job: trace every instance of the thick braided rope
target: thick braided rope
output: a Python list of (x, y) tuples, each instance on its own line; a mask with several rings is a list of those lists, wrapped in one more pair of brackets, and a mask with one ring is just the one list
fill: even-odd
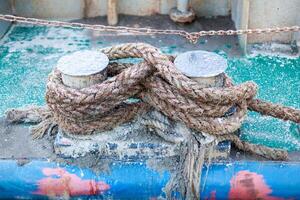
[(260, 113), (264, 115), (267, 115), (284, 120), (287, 120), (292, 121), (296, 123), (300, 123), (300, 111), (296, 109), (290, 107), (282, 106), (284, 105), (275, 104), (257, 99), (253, 99), (249, 101), (248, 104), (249, 109)]
[[(198, 112), (197, 105), (194, 110), (192, 106), (194, 105), (185, 103), (182, 107), (178, 99), (180, 100), (181, 95), (177, 94), (173, 94), (172, 90), (169, 88), (167, 93), (163, 86), (157, 85), (162, 82), (158, 82), (154, 83), (158, 86), (150, 89), (152, 93), (142, 93), (142, 99), (172, 119), (176, 121), (180, 121), (184, 122), (187, 126), (196, 130), (200, 132), (206, 132), (215, 135), (235, 132), (240, 126), (246, 115), (247, 108), (245, 104), (241, 105), (235, 114), (231, 116), (226, 117), (222, 117), (225, 113), (221, 108), (218, 113), (214, 113), (213, 117), (211, 117), (207, 114), (210, 112), (209, 109), (205, 109), (209, 112), (203, 113), (205, 111), (203, 108), (202, 112)], [(235, 104), (227, 106), (228, 109)], [(176, 97), (175, 102), (171, 101)], [(201, 106), (205, 107), (206, 103)], [(154, 93), (153, 90), (158, 90)], [(191, 105), (191, 108), (186, 108), (190, 106)], [(207, 107), (211, 107), (208, 104)]]
[[(174, 64), (170, 61), (168, 57), (161, 54), (156, 49), (151, 46), (142, 44), (130, 44), (128, 45), (121, 45), (106, 49), (102, 51), (109, 56), (114, 55), (114, 57), (123, 58), (128, 57), (128, 51), (132, 52), (129, 56), (142, 58), (150, 65), (156, 68), (158, 75), (151, 76), (147, 81), (143, 82), (145, 87), (148, 89), (147, 92), (141, 94), (142, 99), (163, 112), (173, 119), (183, 121), (189, 125), (199, 131), (203, 131), (216, 134), (226, 133), (230, 133), (238, 129), (246, 112), (246, 106), (240, 106), (241, 110), (237, 112), (237, 116), (230, 117), (236, 120), (219, 119), (215, 119), (215, 117), (221, 117), (229, 108), (242, 101), (255, 95), (256, 91), (256, 86), (252, 83), (248, 83), (249, 86), (238, 86), (232, 90), (210, 88), (206, 89), (200, 88), (196, 82), (186, 77), (174, 67)], [(227, 101), (227, 106), (217, 106), (224, 103), (219, 100), (223, 98)], [(197, 97), (203, 97), (206, 103), (202, 101)], [(187, 96), (195, 91), (196, 95)], [(159, 100), (154, 96), (161, 97)], [(218, 95), (210, 95), (213, 93)], [(204, 105), (202, 109), (200, 105)], [(211, 102), (207, 101), (209, 98)], [(226, 100), (223, 96), (227, 97)]]
[(237, 148), (244, 151), (251, 152), (251, 153), (265, 157), (269, 159), (276, 160), (287, 160), (288, 158), (288, 154), (286, 151), (272, 148), (267, 147), (259, 145), (252, 144), (241, 140), (240, 141), (239, 137), (233, 134), (226, 134), (228, 135), (217, 136), (217, 139), (219, 142), (224, 141), (230, 141), (234, 143)]
[[(254, 99), (257, 89), (256, 83), (248, 82), (234, 86), (228, 77), (225, 81), (225, 88), (201, 88), (198, 83), (188, 78), (176, 69), (173, 62), (173, 57), (166, 56), (150, 45), (138, 43), (134, 44), (124, 44), (100, 50), (107, 55), (111, 61), (124, 58), (143, 58), (142, 62), (135, 64), (110, 63), (108, 67), (108, 74), (110, 78), (101, 83), (79, 90), (67, 87), (62, 83), (60, 71), (55, 70), (51, 73), (47, 86), (46, 101), (52, 116), (46, 120), (52, 120), (66, 131), (76, 134), (88, 134), (105, 130), (111, 129), (120, 124), (132, 120), (136, 115), (148, 111), (151, 106), (173, 120), (183, 122), (189, 127), (199, 132), (203, 132), (217, 136), (219, 140), (226, 139), (233, 141), (238, 148), (268, 157), (272, 159), (286, 159), (286, 152), (260, 147), (240, 141), (238, 137), (232, 136), (233, 132), (239, 129), (246, 115), (248, 107), (252, 110), (286, 120), (290, 120), (299, 123), (300, 111), (295, 109), (269, 103)], [(143, 102), (135, 103), (125, 103), (124, 101), (132, 97), (140, 97)], [(233, 115), (225, 116), (226, 112), (233, 107), (237, 107), (236, 111)], [(44, 127), (49, 127), (50, 123), (46, 123)], [(265, 154), (272, 154), (271, 156)]]
[[(175, 80), (183, 79), (190, 80), (177, 71), (167, 57), (159, 53), (158, 50), (149, 45), (139, 44), (129, 44), (102, 50), (107, 54), (110, 59), (115, 59), (131, 57), (135, 57), (144, 58), (145, 62), (133, 66), (125, 70), (113, 78), (89, 88), (85, 88), (81, 90), (77, 90), (64, 86), (61, 81), (59, 72), (55, 71), (50, 78), (47, 87), (47, 93), (46, 97), (49, 108), (55, 112), (54, 117), (62, 127), (68, 131), (78, 130), (74, 133), (81, 133), (83, 128), (87, 132), (91, 130), (96, 130), (101, 127), (95, 127), (95, 123), (100, 118), (108, 115), (111, 110), (125, 100), (142, 91), (139, 82), (148, 76), (158, 68), (152, 66), (156, 64), (160, 67), (161, 71), (165, 69), (174, 69), (170, 73), (178, 74)], [(207, 122), (197, 116), (209, 117), (201, 112), (198, 113), (200, 106), (195, 106), (189, 110), (183, 106), (189, 104), (183, 102), (181, 112), (177, 112), (182, 116), (176, 116), (175, 118), (186, 122), (193, 121), (190, 125), (200, 131), (205, 131), (210, 133), (216, 133), (225, 131), (229, 133), (235, 131), (241, 124), (234, 122), (234, 127), (228, 127), (232, 125), (226, 121), (215, 120), (207, 118)], [(185, 93), (189, 87), (183, 82), (175, 82), (179, 91)], [(172, 91), (170, 88), (163, 99), (174, 99), (181, 97), (178, 95), (174, 95), (170, 98)], [(224, 112), (229, 107), (227, 104), (226, 109), (220, 109), (217, 105), (215, 110), (222, 111), (218, 116), (222, 116)], [(208, 113), (213, 111), (213, 107), (207, 104), (205, 109)], [(170, 105), (177, 107), (176, 103), (181, 102), (177, 100)], [(208, 92), (204, 90), (202, 96), (209, 94), (212, 90)], [(167, 73), (163, 72), (165, 78), (171, 76)], [(167, 87), (158, 87), (161, 89), (157, 92), (161, 92)], [(194, 111), (195, 116), (188, 114), (190, 111)], [(192, 101), (183, 96), (187, 103)], [(154, 64), (151, 66), (144, 64), (151, 62)], [(194, 86), (198, 92), (201, 88)], [(245, 116), (245, 108), (241, 115)], [(191, 85), (197, 85), (192, 80)], [(173, 107), (169, 107), (169, 114)], [(219, 114), (214, 113), (213, 118)], [(244, 91), (243, 96), (248, 94)], [(86, 127), (81, 124), (88, 124)], [(192, 119), (198, 119), (199, 122)], [(129, 109), (128, 112), (133, 111)], [(169, 81), (172, 82), (173, 78)], [(162, 74), (158, 72), (160, 76)], [(218, 90), (216, 93), (220, 93)], [(155, 88), (156, 86), (151, 87)]]

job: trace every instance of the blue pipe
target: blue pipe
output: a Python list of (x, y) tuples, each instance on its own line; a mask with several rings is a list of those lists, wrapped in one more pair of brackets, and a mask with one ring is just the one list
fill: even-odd
[[(75, 199), (79, 197), (82, 199), (108, 199), (156, 199), (160, 196), (164, 197), (165, 195), (162, 190), (170, 178), (170, 172), (166, 170), (161, 172), (148, 168), (144, 162), (114, 162), (109, 168), (109, 172), (101, 172), (97, 175), (89, 169), (83, 169), (76, 166), (66, 165), (61, 165), (57, 163), (40, 160), (34, 160), (22, 166), (17, 164), (15, 160), (0, 160), (0, 199), (17, 198), (34, 199), (49, 198), (46, 196), (69, 196)], [(202, 175), (201, 197), (204, 199), (235, 199), (238, 194), (239, 199), (248, 199), (251, 197), (258, 199), (300, 199), (300, 163), (292, 162), (245, 162), (219, 163), (215, 163), (210, 166), (206, 177), (207, 167), (204, 167)], [(179, 194), (174, 194), (174, 199), (180, 199)]]

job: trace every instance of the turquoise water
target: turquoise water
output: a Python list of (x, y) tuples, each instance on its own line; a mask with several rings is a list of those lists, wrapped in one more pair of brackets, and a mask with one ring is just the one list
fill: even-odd
[[(0, 116), (4, 114), (5, 110), (31, 104), (44, 105), (45, 84), (47, 80), (47, 76), (60, 57), (71, 52), (83, 49), (97, 48), (109, 45), (102, 41), (90, 40), (91, 36), (89, 32), (78, 30), (38, 27), (20, 26), (16, 26), (0, 41)], [(237, 59), (228, 58), (229, 67), (227, 72), (237, 84), (248, 80), (254, 80), (259, 86), (260, 89), (257, 97), (270, 101), (300, 108), (300, 58), (288, 58), (258, 55), (259, 56), (239, 58)], [(242, 138), (253, 143), (264, 144), (273, 147), (285, 148), (292, 151), (296, 150), (300, 150), (300, 134), (295, 124), (261, 116), (259, 114), (250, 112), (247, 119), (242, 128)], [(178, 50), (176, 46), (162, 47), (163, 52), (168, 53), (174, 53)]]

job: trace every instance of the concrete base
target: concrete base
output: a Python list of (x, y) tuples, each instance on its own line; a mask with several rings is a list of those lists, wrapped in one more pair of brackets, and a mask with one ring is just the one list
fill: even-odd
[[(152, 131), (143, 125), (143, 119), (147, 116), (141, 116), (134, 121), (117, 127), (110, 131), (107, 131), (94, 135), (79, 136), (68, 134), (60, 130), (55, 139), (54, 146), (54, 151), (59, 157), (68, 158), (74, 158), (83, 157), (92, 153), (99, 156), (101, 158), (108, 158), (116, 160), (136, 159), (163, 158), (180, 155), (180, 143), (175, 144), (167, 141), (160, 137), (153, 129)], [(215, 159), (228, 158), (230, 151), (230, 142), (223, 142), (214, 149), (210, 156)], [(171, 137), (176, 138), (184, 138), (184, 132), (177, 134), (174, 132), (179, 130), (169, 130), (165, 132), (171, 131)], [(210, 143), (210, 138), (203, 138), (203, 143), (207, 142)]]
[(14, 159), (18, 160), (26, 158), (27, 159), (34, 159), (32, 158), (42, 159), (54, 157), (52, 148), (51, 139), (50, 141), (46, 138), (39, 140), (33, 140), (28, 126), (21, 125), (15, 124), (8, 124), (4, 118), (0, 118), (0, 159)]

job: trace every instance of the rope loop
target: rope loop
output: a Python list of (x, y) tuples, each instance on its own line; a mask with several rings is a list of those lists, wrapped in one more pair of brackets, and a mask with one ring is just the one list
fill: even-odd
[[(189, 128), (198, 132), (203, 132), (214, 136), (231, 140), (240, 148), (243, 148), (250, 152), (257, 153), (256, 147), (242, 143), (236, 138), (231, 135), (239, 129), (246, 116), (248, 109), (285, 120), (290, 120), (300, 124), (300, 111), (295, 109), (254, 99), (257, 91), (257, 85), (253, 82), (246, 82), (239, 85), (233, 85), (231, 80), (227, 77), (225, 81), (226, 85), (224, 88), (203, 88), (198, 85), (197, 82), (187, 77), (177, 70), (173, 62), (173, 58), (163, 54), (156, 48), (148, 44), (140, 43), (129, 43), (106, 48), (99, 51), (106, 54), (111, 61), (126, 58), (140, 58), (144, 61), (134, 64), (123, 64), (118, 62), (112, 63), (108, 66), (108, 73), (113, 77), (108, 79), (101, 83), (82, 89), (74, 89), (66, 86), (62, 83), (60, 71), (55, 70), (50, 74), (47, 86), (46, 99), (48, 107), (53, 116), (53, 120), (63, 129), (68, 132), (75, 134), (90, 134), (101, 131), (111, 129), (120, 124), (130, 121), (137, 115), (147, 112), (150, 108), (154, 108), (172, 120), (182, 122)], [(280, 153), (271, 156), (263, 155), (272, 159), (287, 159), (287, 154), (278, 149)], [(126, 100), (132, 97), (140, 98), (139, 103), (126, 103)], [(225, 115), (233, 106), (237, 111), (230, 115)], [(260, 152), (271, 152), (265, 149)], [(190, 39), (196, 36), (190, 35)]]
[[(173, 63), (174, 57), (162, 54), (158, 49), (148, 44), (140, 43), (129, 43), (98, 50), (108, 56), (111, 61), (107, 68), (107, 73), (110, 77), (103, 82), (81, 89), (70, 88), (63, 84), (60, 71), (54, 69), (49, 76), (46, 92), (47, 108), (15, 109), (7, 112), (7, 119), (12, 122), (19, 122), (30, 121), (41, 124), (32, 129), (34, 137), (41, 137), (58, 126), (65, 131), (72, 134), (91, 134), (111, 129), (123, 123), (129, 122), (137, 116), (154, 109), (170, 120), (176, 122), (184, 123), (192, 132), (211, 135), (219, 141), (230, 140), (240, 149), (272, 159), (286, 160), (288, 156), (286, 151), (250, 144), (241, 140), (234, 134), (241, 126), (247, 114), (247, 109), (281, 119), (300, 123), (300, 110), (255, 99), (258, 87), (255, 83), (250, 81), (235, 86), (226, 75), (223, 88), (203, 88), (195, 81), (187, 77), (177, 70)], [(139, 58), (143, 60), (138, 63), (121, 63), (116, 61), (125, 58)], [(129, 98), (139, 98), (139, 101), (129, 102)], [(233, 108), (235, 112), (230, 112)]]

